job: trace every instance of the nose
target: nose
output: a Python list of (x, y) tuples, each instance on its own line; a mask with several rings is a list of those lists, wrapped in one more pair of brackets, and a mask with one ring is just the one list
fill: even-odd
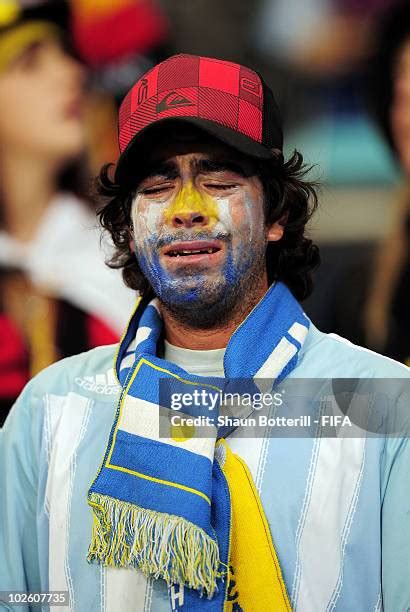
[(197, 226), (206, 226), (209, 224), (209, 220), (208, 216), (200, 212), (195, 212), (180, 210), (174, 212), (171, 221), (173, 227), (178, 228), (191, 228)]
[(165, 219), (168, 224), (174, 228), (178, 229), (191, 228), (201, 228), (212, 225), (216, 222), (217, 218), (216, 204), (209, 196), (196, 190), (190, 180), (188, 183), (184, 185), (171, 204), (165, 211)]

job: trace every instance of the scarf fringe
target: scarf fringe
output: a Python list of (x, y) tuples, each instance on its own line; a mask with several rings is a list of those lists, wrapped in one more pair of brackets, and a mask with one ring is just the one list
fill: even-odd
[(226, 575), (225, 571), (221, 572), (218, 545), (204, 530), (181, 517), (147, 509), (107, 496), (91, 492), (89, 496), (89, 503), (93, 511), (92, 537), (87, 560), (90, 562), (96, 560), (107, 566), (124, 567), (137, 567), (146, 577), (163, 578), (168, 585), (181, 584), (197, 590), (211, 598), (217, 589), (216, 580)]

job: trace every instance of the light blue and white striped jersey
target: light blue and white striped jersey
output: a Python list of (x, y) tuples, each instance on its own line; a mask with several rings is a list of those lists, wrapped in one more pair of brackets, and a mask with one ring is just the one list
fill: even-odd
[[(0, 590), (44, 591), (59, 590), (69, 591), (70, 605), (64, 609), (82, 612), (170, 612), (168, 589), (163, 581), (147, 579), (136, 570), (111, 568), (87, 564), (86, 557), (90, 540), (92, 517), (87, 501), (87, 493), (100, 465), (114, 418), (119, 390), (113, 371), (115, 346), (107, 346), (64, 360), (48, 368), (29, 383), (11, 412), (0, 435)], [(407, 439), (374, 437), (302, 438), (243, 438), (239, 427), (227, 440), (230, 447), (246, 461), (260, 494), (293, 608), (296, 612), (378, 612), (408, 612), (410, 608), (410, 451)], [(299, 378), (401, 378), (410, 376), (408, 368), (334, 336), (322, 334), (312, 324), (291, 376)]]

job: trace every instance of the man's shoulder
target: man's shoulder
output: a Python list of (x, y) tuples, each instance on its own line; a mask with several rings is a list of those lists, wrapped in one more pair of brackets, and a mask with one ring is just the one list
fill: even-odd
[(46, 368), (33, 378), (27, 386), (24, 392), (41, 396), (46, 394), (63, 396), (74, 392), (84, 395), (91, 395), (100, 399), (106, 396), (111, 396), (118, 393), (119, 384), (114, 371), (114, 361), (119, 344), (114, 344), (95, 348), (77, 355), (63, 359)]
[(366, 348), (354, 344), (348, 340), (335, 334), (327, 334), (319, 331), (312, 323), (303, 348), (298, 366), (298, 376), (307, 376), (328, 378), (332, 377), (383, 378), (405, 378), (410, 377), (410, 368), (401, 363)]

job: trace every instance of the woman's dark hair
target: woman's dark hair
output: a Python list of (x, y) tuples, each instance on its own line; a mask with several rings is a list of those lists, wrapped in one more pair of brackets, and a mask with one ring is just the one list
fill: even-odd
[(381, 16), (375, 38), (373, 55), (369, 64), (368, 97), (370, 109), (383, 134), (396, 155), (397, 149), (393, 138), (390, 115), (394, 91), (395, 67), (398, 55), (406, 41), (410, 39), (410, 5), (409, 0), (399, 0)]
[[(279, 242), (269, 243), (267, 250), (267, 265), (268, 279), (270, 284), (275, 280), (283, 281), (298, 300), (302, 301), (308, 297), (312, 290), (312, 271), (319, 263), (319, 250), (305, 234), (306, 225), (317, 206), (316, 184), (306, 179), (309, 168), (304, 165), (303, 156), (296, 150), (286, 163), (281, 155), (274, 160), (256, 162), (257, 172), (264, 188), (266, 208), (265, 212), (266, 222), (271, 224), (282, 219), (285, 227), (284, 236)], [(142, 273), (134, 253), (130, 251), (131, 227), (130, 211), (135, 189), (131, 187), (131, 176), (119, 185), (110, 177), (113, 164), (107, 164), (102, 169), (96, 183), (97, 194), (104, 199), (105, 203), (98, 212), (102, 227), (109, 232), (116, 248), (114, 255), (107, 264), (114, 268), (122, 268), (124, 284), (146, 296), (153, 291)]]

